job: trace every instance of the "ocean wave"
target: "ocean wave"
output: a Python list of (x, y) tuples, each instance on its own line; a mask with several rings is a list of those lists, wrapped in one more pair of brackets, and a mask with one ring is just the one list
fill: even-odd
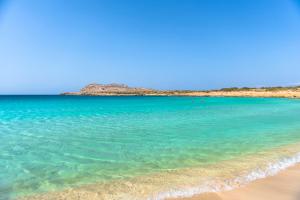
[(180, 188), (174, 188), (167, 191), (161, 192), (153, 195), (147, 198), (147, 200), (163, 200), (169, 198), (192, 197), (190, 196), (198, 195), (204, 193), (215, 192), (226, 191), (234, 189), (245, 185), (253, 181), (275, 175), (281, 171), (298, 163), (300, 163), (300, 152), (292, 156), (286, 156), (279, 159), (278, 161), (269, 163), (263, 167), (257, 168), (243, 175), (241, 175), (235, 178), (224, 180), (216, 180), (208, 181), (200, 185), (194, 187)]

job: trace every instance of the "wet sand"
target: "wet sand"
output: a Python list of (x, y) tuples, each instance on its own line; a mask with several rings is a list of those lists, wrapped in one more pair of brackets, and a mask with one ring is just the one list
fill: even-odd
[(246, 185), (240, 188), (229, 191), (214, 193), (209, 193), (196, 196), (189, 198), (178, 198), (175, 200), (300, 200), (300, 164), (299, 164), (282, 171), (274, 176), (261, 179), (257, 180)]
[[(298, 164), (280, 172), (274, 176), (269, 177), (262, 179), (257, 180), (239, 188), (229, 191), (203, 194), (194, 196), (189, 198), (173, 198), (167, 200), (300, 200), (300, 164)], [(87, 199), (92, 200), (98, 200), (103, 199), (103, 196), (98, 193), (97, 190), (99, 188), (89, 188), (87, 191), (86, 189), (80, 190), (67, 190), (61, 193), (47, 194), (39, 196), (28, 197), (20, 199), (25, 200), (72, 200), (76, 199), (79, 200), (83, 200)], [(107, 198), (110, 199), (132, 200), (133, 198), (129, 196), (124, 196), (121, 198)]]
[[(85, 185), (78, 187), (38, 194), (31, 196), (25, 196), (17, 198), (19, 200), (86, 200), (136, 200), (147, 199), (155, 200), (159, 194), (161, 200), (166, 195), (159, 193), (153, 193), (152, 192), (159, 191), (168, 191), (174, 185), (180, 185), (185, 182), (188, 182), (186, 186), (195, 185), (201, 181), (201, 177), (215, 177), (224, 177), (220, 179), (221, 183), (225, 180), (230, 181), (226, 184), (237, 188), (233, 190), (220, 192), (197, 195), (189, 198), (173, 198), (167, 200), (267, 200), (300, 200), (300, 175), (299, 150), (299, 143), (268, 151), (262, 152), (254, 157), (251, 155), (235, 160), (224, 161), (217, 166), (213, 166), (204, 169), (200, 168), (194, 168), (176, 171), (171, 171), (167, 173), (158, 173), (151, 176), (139, 177), (132, 179), (116, 181), (114, 182)], [(266, 166), (266, 169), (262, 168), (251, 175), (257, 178), (261, 178), (254, 181), (244, 185), (245, 181), (242, 177), (252, 172), (258, 166)], [(207, 191), (214, 191), (214, 189), (226, 189), (222, 185), (218, 187), (218, 181), (214, 181), (209, 184)], [(233, 174), (243, 179), (242, 180), (230, 182)], [(276, 174), (263, 179), (262, 176)], [(286, 158), (279, 162), (277, 157)], [(267, 164), (271, 161), (271, 168)], [(241, 170), (246, 174), (239, 174)], [(154, 196), (149, 196), (151, 192)], [(269, 171), (266, 175), (265, 170)], [(216, 171), (216, 168), (222, 170)], [(264, 162), (268, 159), (268, 163)], [(271, 160), (275, 161), (272, 164)], [(274, 159), (272, 156), (276, 155)]]

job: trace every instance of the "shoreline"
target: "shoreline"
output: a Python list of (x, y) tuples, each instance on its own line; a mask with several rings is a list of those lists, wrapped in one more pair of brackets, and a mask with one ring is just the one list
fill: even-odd
[(167, 200), (263, 200), (267, 199), (278, 200), (298, 200), (300, 197), (300, 165), (298, 162), (296, 165), (288, 167), (288, 168), (279, 172), (278, 174), (261, 179), (256, 180), (247, 184), (247, 185), (229, 191), (225, 191), (212, 193), (207, 193), (184, 198), (171, 198)]
[(270, 87), (250, 88), (246, 87), (240, 88), (236, 87), (230, 88), (225, 88), (217, 90), (162, 90), (150, 89), (138, 87), (130, 87), (124, 84), (100, 84), (94, 83), (83, 87), (80, 91), (76, 92), (67, 92), (61, 93), (61, 95), (88, 96), (195, 96), (204, 97), (208, 96), (213, 97), (271, 97), (294, 98), (300, 98), (300, 86), (284, 87)]
[[(300, 163), (298, 163), (285, 169), (272, 176), (270, 176), (252, 181), (247, 184), (240, 187), (225, 191), (204, 193), (188, 197), (168, 198), (164, 198), (164, 200), (264, 200), (268, 199), (277, 200), (300, 200)], [(97, 192), (93, 192), (93, 190), (81, 191), (75, 193), (71, 190), (67, 190), (62, 194), (58, 196), (54, 196), (42, 195), (27, 197), (16, 198), (22, 200), (52, 200), (57, 198), (63, 200), (70, 200), (75, 198), (79, 200), (83, 199), (100, 200)], [(149, 198), (153, 200), (155, 199)]]
[[(252, 194), (264, 194), (262, 200), (269, 194), (274, 193), (269, 191), (255, 191), (261, 186), (255, 186), (253, 191), (252, 186), (263, 181), (263, 186), (273, 185), (272, 180), (275, 179), (275, 183), (294, 182), (299, 184), (292, 184), (299, 190), (295, 191), (300, 194), (300, 153), (290, 146), (293, 150), (289, 152), (289, 148), (282, 148), (275, 150), (281, 152), (283, 157), (275, 162), (265, 162), (265, 164), (269, 163), (266, 167), (253, 169), (257, 160), (252, 160), (252, 162), (247, 164), (240, 160), (234, 164), (232, 160), (226, 162), (217, 167), (224, 167), (228, 170), (221, 172), (225, 177), (229, 170), (234, 169), (235, 165), (240, 163), (244, 166), (242, 170), (247, 170), (245, 174), (232, 179), (217, 179), (200, 186), (195, 185), (189, 188), (173, 188), (166, 189), (160, 180), (167, 180), (171, 185), (175, 183), (179, 184), (185, 181), (187, 177), (194, 177), (194, 181), (198, 181), (204, 171), (200, 170), (195, 171), (193, 170), (181, 171), (172, 175), (172, 173), (154, 175), (153, 177), (141, 177), (136, 179), (118, 182), (122, 184), (114, 184), (102, 185), (96, 184), (86, 185), (81, 187), (65, 189), (61, 191), (53, 191), (42, 194), (19, 197), (18, 200), (51, 200), (56, 199), (69, 200), (73, 199), (110, 200), (115, 200), (127, 198), (132, 199), (165, 200), (261, 200)], [(146, 189), (150, 182), (156, 184), (156, 192), (149, 195)], [(284, 174), (289, 173), (292, 169), (297, 169), (292, 171), (292, 175), (295, 179), (286, 181), (286, 176), (280, 177)], [(269, 153), (274, 152), (275, 148), (272, 151), (263, 153), (261, 158), (268, 157)], [(294, 192), (291, 194), (286, 191), (286, 195), (295, 196)], [(279, 185), (277, 191), (281, 191), (281, 187), (287, 187)], [(281, 198), (277, 200), (292, 200), (292, 198), (283, 199)], [(280, 181), (276, 180), (279, 175)], [(245, 156), (243, 159), (249, 160)], [(249, 187), (251, 192), (247, 192)], [(133, 191), (138, 192), (133, 195)], [(297, 143), (292, 146), (298, 146)], [(243, 198), (244, 194), (247, 198)], [(295, 175), (295, 171), (298, 173)]]
[(64, 93), (60, 95), (67, 96), (175, 96), (182, 97), (180, 96), (193, 97), (237, 97), (270, 98), (281, 98), (300, 99), (300, 91), (246, 91), (197, 91), (187, 92), (183, 91), (179, 92), (165, 92), (161, 91), (163, 92), (145, 93), (92, 93)]

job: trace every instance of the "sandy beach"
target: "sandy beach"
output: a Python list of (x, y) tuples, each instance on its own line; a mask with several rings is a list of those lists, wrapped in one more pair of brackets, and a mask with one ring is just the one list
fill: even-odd
[(300, 98), (300, 94), (299, 90), (292, 91), (288, 90), (276, 91), (257, 91), (253, 90), (253, 91), (218, 91), (198, 92), (191, 92), (184, 95), (189, 96), (201, 96), (220, 97), (268, 97), (272, 98), (276, 97), (287, 98)]
[(260, 179), (250, 183), (246, 186), (229, 191), (223, 192), (214, 193), (210, 193), (199, 195), (189, 198), (183, 198), (171, 199), (174, 200), (267, 200), (265, 199), (274, 200), (300, 200), (300, 165), (298, 164), (287, 169), (279, 173), (274, 176), (265, 178), (266, 179)]
[[(274, 200), (300, 200), (300, 163), (284, 170), (273, 176), (262, 179), (257, 180), (239, 188), (228, 191), (213, 193), (202, 194), (187, 198), (178, 198), (166, 199), (169, 200), (267, 200), (265, 199)], [(88, 199), (95, 200), (99, 200), (103, 197), (97, 193), (97, 188), (90, 188), (87, 190), (67, 190), (63, 192), (57, 193), (48, 193), (48, 194), (22, 198), (19, 200), (53, 200), (57, 199), (64, 200), (69, 200), (73, 199), (82, 200)]]

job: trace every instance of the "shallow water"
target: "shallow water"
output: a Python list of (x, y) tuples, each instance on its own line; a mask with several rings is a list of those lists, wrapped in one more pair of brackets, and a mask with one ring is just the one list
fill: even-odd
[[(201, 185), (205, 182), (233, 178), (247, 172), (254, 170), (271, 161), (297, 153), (297, 145), (293, 145), (300, 142), (300, 100), (272, 98), (239, 98), (185, 97), (94, 97), (60, 96), (0, 96), (0, 197), (12, 197), (59, 190), (92, 184), (114, 187), (123, 181), (136, 182), (148, 189), (144, 191), (143, 196), (153, 197), (154, 193), (161, 195), (169, 189), (173, 191), (179, 188), (183, 188), (181, 194), (190, 185)], [(282, 155), (278, 149), (292, 146), (296, 147)], [(164, 184), (157, 176), (164, 177)], [(247, 168), (240, 163), (247, 163)], [(132, 193), (140, 193), (138, 189)], [(234, 166), (227, 163), (235, 163)], [(195, 176), (191, 179), (185, 178)], [(142, 182), (148, 180), (147, 184)]]

